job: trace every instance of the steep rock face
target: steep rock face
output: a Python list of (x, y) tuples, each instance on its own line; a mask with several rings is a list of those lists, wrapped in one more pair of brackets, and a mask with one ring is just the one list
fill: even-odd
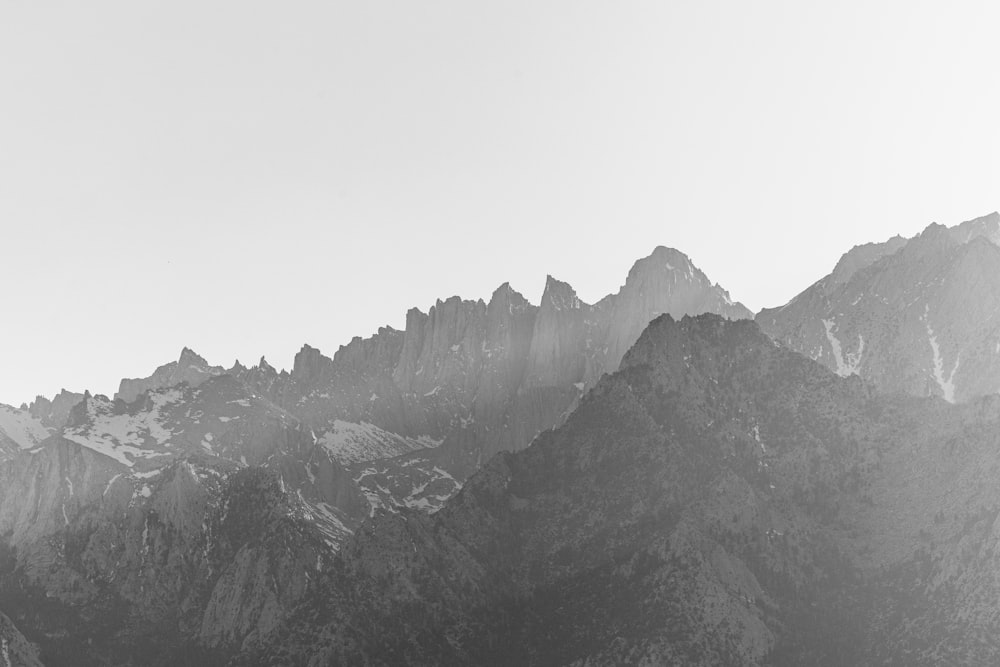
[[(335, 421), (375, 423), (395, 433), (409, 435), (401, 392), (393, 381), (393, 373), (401, 354), (404, 333), (385, 327), (369, 339), (355, 338), (331, 359), (307, 345), (296, 355), (292, 373), (278, 373), (269, 368), (236, 369), (235, 375), (254, 392), (289, 410), (321, 436)], [(418, 435), (428, 429), (421, 420), (416, 426)]]
[(512, 289), (509, 283), (503, 283), (492, 295), (486, 311), (486, 332), (483, 348), (484, 356), (482, 376), (477, 393), (477, 401), (473, 416), (476, 421), (495, 422), (500, 416), (498, 408), (525, 383), (538, 312), (522, 295)]
[(38, 655), (37, 648), (26, 639), (6, 616), (0, 613), (0, 664), (4, 667), (43, 667)]
[(30, 414), (48, 428), (59, 429), (63, 427), (71, 409), (83, 399), (83, 394), (72, 392), (63, 389), (51, 400), (38, 395), (28, 408)]
[(263, 397), (276, 404), (281, 404), (286, 398), (284, 394), (289, 382), (290, 375), (286, 370), (279, 371), (269, 364), (262, 356), (257, 365), (249, 368), (244, 367), (237, 360), (233, 367), (227, 371), (227, 374), (238, 378), (256, 395)]
[(597, 326), (593, 306), (583, 303), (569, 284), (548, 276), (546, 282), (531, 338), (524, 386), (528, 388), (558, 386), (567, 387), (584, 379), (591, 362), (594, 333)]
[(322, 355), (320, 351), (308, 345), (304, 345), (295, 358), (292, 373), (300, 383), (317, 385), (332, 376), (333, 363)]
[(302, 605), (279, 633), (280, 642), (242, 656), (239, 664), (642, 664), (995, 664), (1000, 618), (992, 601), (1000, 591), (995, 569), (1000, 463), (1000, 396), (955, 407), (935, 397), (881, 396), (858, 377), (839, 377), (819, 364), (772, 343), (754, 324), (704, 316), (676, 322), (667, 317), (654, 321), (622, 362), (622, 370), (598, 383), (561, 428), (545, 434), (522, 452), (495, 457), (437, 514), (378, 515), (346, 544), (322, 580), (323, 592)]
[(213, 519), (210, 530), (209, 560), (223, 569), (207, 601), (198, 636), (201, 642), (213, 647), (244, 648), (259, 646), (286, 616), (289, 610), (306, 595), (312, 579), (319, 576), (332, 553), (309, 523), (298, 520), (286, 504), (280, 478), (261, 469), (249, 468), (227, 479), (220, 510)]
[(727, 291), (717, 284), (712, 284), (704, 273), (694, 265), (685, 254), (677, 250), (660, 246), (648, 257), (641, 260), (634, 265), (624, 285), (614, 299), (607, 298), (611, 303), (605, 336), (606, 349), (603, 367), (608, 370), (617, 369), (624, 354), (637, 340), (650, 321), (663, 314), (668, 314), (677, 320), (686, 315), (697, 315), (703, 313), (715, 313), (731, 319), (752, 319), (753, 314), (741, 304), (732, 301)]
[(123, 379), (115, 398), (120, 399), (127, 403), (134, 401), (139, 395), (148, 390), (172, 387), (185, 381), (194, 388), (209, 378), (223, 373), (223, 367), (210, 367), (207, 361), (185, 346), (182, 351), (178, 360), (158, 367), (150, 377), (146, 378)]
[(780, 308), (761, 311), (756, 318), (761, 327), (776, 340), (815, 359), (841, 375), (859, 374), (886, 391), (940, 396), (951, 402), (961, 401), (1000, 390), (1000, 232), (1000, 215), (995, 213), (951, 228), (933, 224), (912, 240), (893, 239), (885, 244), (857, 248), (845, 255), (830, 274)]
[(434, 382), (445, 377), (453, 377), (464, 381), (448, 387), (460, 401), (469, 402), (471, 393), (476, 387), (478, 354), (485, 338), (486, 305), (481, 301), (463, 301), (456, 296), (444, 301), (440, 301), (425, 315), (411, 309), (407, 319), (407, 330), (401, 356), (394, 371), (394, 381), (404, 393), (425, 395), (442, 387)]
[(34, 448), (51, 435), (50, 431), (26, 409), (17, 409), (0, 403), (0, 460), (11, 457), (20, 450)]

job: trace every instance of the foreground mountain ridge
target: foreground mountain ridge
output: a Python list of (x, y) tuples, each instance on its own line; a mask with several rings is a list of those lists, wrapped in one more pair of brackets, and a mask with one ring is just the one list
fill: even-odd
[(562, 427), (545, 434), (523, 452), (501, 454), (472, 477), (456, 497), (434, 516), (407, 513), (377, 516), (345, 544), (314, 596), (300, 606), (267, 649), (246, 654), (236, 664), (705, 664), (992, 664), (1000, 655), (995, 638), (1000, 622), (991, 601), (1000, 585), (992, 574), (997, 545), (992, 529), (1000, 504), (991, 476), (999, 472), (1000, 399), (992, 397), (957, 407), (939, 399), (881, 395), (858, 377), (843, 377), (771, 340), (753, 323), (706, 315), (677, 322), (666, 316), (654, 321), (626, 357), (620, 371), (601, 380)]

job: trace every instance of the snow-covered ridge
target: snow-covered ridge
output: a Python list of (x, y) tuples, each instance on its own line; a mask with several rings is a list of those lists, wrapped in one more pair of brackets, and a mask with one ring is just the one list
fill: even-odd
[(31, 449), (50, 436), (51, 434), (41, 423), (25, 410), (20, 410), (0, 403), (0, 432), (12, 440), (22, 449)]
[(167, 455), (161, 448), (169, 442), (174, 434), (166, 425), (165, 408), (182, 400), (183, 394), (178, 388), (149, 393), (151, 409), (134, 414), (115, 414), (115, 404), (102, 397), (91, 397), (86, 400), (87, 419), (85, 424), (64, 428), (63, 437), (111, 458), (131, 468), (138, 459), (145, 459)]
[(827, 339), (831, 347), (836, 365), (836, 373), (843, 377), (859, 374), (861, 360), (864, 349), (864, 338), (859, 332), (858, 337), (858, 347), (856, 352), (848, 352), (845, 357), (840, 341), (834, 334), (835, 322), (832, 320), (823, 319), (822, 322), (824, 326)]
[(331, 428), (318, 437), (318, 441), (330, 454), (336, 460), (343, 465), (347, 465), (384, 458), (389, 458), (421, 449), (439, 446), (440, 442), (425, 436), (417, 438), (409, 438), (387, 431), (367, 422), (354, 423), (336, 419)]
[(942, 392), (944, 399), (950, 403), (955, 403), (955, 387), (954, 378), (961, 361), (961, 354), (956, 355), (955, 363), (947, 377), (944, 376), (944, 362), (936, 336), (929, 322), (929, 306), (925, 305), (925, 310), (923, 318), (927, 332), (929, 342), (932, 352), (932, 370), (934, 378)]

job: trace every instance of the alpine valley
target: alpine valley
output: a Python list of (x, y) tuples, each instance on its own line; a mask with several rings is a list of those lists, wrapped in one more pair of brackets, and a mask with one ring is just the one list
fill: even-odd
[(369, 338), (355, 338), (330, 357), (305, 344), (288, 372), (267, 364), (214, 366), (188, 348), (145, 378), (123, 379), (114, 397), (66, 391), (16, 407), (0, 406), (0, 665), (314, 665), (884, 665), (997, 664), (1000, 658), (1000, 395), (1000, 214), (949, 227), (933, 224), (918, 236), (855, 247), (821, 280), (781, 307), (752, 314), (676, 250), (660, 247), (634, 265), (619, 292), (588, 305), (568, 285), (549, 276), (538, 306), (504, 284), (485, 302), (449, 298), (406, 314), (405, 331), (384, 327)]

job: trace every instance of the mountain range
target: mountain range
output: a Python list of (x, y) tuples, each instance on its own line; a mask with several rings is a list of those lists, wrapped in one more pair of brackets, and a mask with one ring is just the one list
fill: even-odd
[[(368, 339), (356, 338), (330, 358), (307, 345), (296, 356), (292, 371), (277, 371), (263, 359), (255, 366), (214, 367), (190, 349), (144, 378), (123, 379), (115, 397), (67, 392), (0, 412), (0, 532), (8, 554), (6, 571), (0, 574), (0, 607), (42, 647), (46, 664), (142, 664), (151, 651), (163, 665), (185, 660), (210, 661), (258, 646), (298, 604), (336, 551), (370, 516), (406, 508), (436, 512), (479, 464), (500, 451), (523, 449), (537, 433), (560, 423), (606, 370), (613, 370), (649, 320), (664, 312), (680, 315), (709, 309), (734, 318), (752, 314), (712, 283), (681, 252), (661, 247), (634, 265), (620, 291), (591, 306), (581, 301), (569, 285), (549, 277), (540, 306), (532, 305), (506, 283), (496, 290), (488, 303), (451, 298), (408, 313), (406, 331), (384, 328)], [(238, 530), (232, 536), (227, 529), (238, 504)]]
[(996, 543), (1000, 353), (1000, 216), (996, 213), (949, 228), (934, 223), (917, 236), (854, 247), (827, 275), (783, 306), (752, 314), (678, 251), (661, 246), (635, 264), (618, 292), (589, 305), (551, 275), (537, 306), (504, 283), (486, 301), (449, 298), (407, 313), (404, 331), (384, 327), (369, 338), (355, 338), (330, 357), (305, 344), (287, 372), (267, 364), (214, 366), (188, 348), (144, 378), (123, 378), (114, 397), (66, 391), (19, 407), (0, 406), (0, 657), (9, 664), (84, 665), (563, 664), (990, 664), (998, 660)]

